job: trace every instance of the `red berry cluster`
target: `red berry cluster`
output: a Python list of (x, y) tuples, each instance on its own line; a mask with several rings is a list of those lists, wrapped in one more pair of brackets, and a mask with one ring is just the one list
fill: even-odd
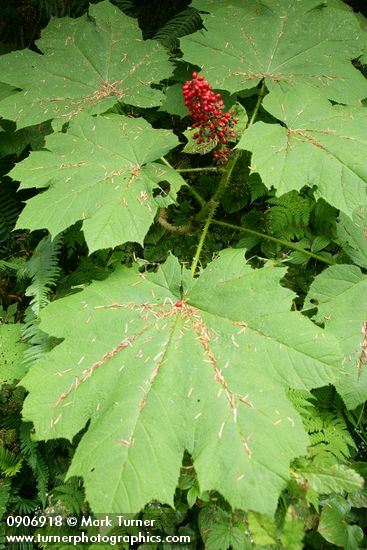
[[(233, 130), (234, 125), (238, 122), (238, 118), (233, 118), (234, 111), (228, 112), (223, 112), (223, 108), (224, 103), (219, 93), (215, 94), (212, 90), (212, 88), (203, 76), (198, 76), (197, 72), (192, 73), (193, 80), (185, 82), (183, 89), (184, 102), (189, 111), (190, 116), (194, 119), (193, 127), (199, 130), (192, 136), (199, 145), (205, 141), (209, 144), (212, 139), (226, 146), (228, 136), (234, 138), (236, 134)], [(226, 161), (231, 150), (225, 147), (223, 147), (214, 153), (214, 158)]]

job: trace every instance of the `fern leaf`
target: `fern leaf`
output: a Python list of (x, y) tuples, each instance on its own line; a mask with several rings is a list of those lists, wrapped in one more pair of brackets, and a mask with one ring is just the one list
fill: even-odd
[(20, 471), (23, 461), (23, 457), (20, 457), (14, 453), (2, 446), (0, 446), (0, 469), (6, 477), (12, 477)]
[(279, 197), (275, 197), (268, 200), (268, 204), (272, 205), (269, 209), (267, 215), (267, 223), (269, 232), (280, 238), (285, 238), (288, 240), (295, 238), (300, 239), (305, 235), (305, 230), (309, 224), (311, 209), (311, 201), (307, 198), (302, 197), (294, 190)]
[(112, 0), (112, 3), (124, 13), (129, 16), (134, 17), (138, 16), (137, 15), (137, 11), (134, 0)]
[(56, 501), (58, 505), (67, 510), (70, 515), (70, 513), (78, 515), (81, 513), (85, 500), (84, 490), (82, 487), (78, 478), (72, 478), (66, 483), (53, 488), (51, 495), (52, 501)]
[(37, 246), (31, 258), (18, 272), (18, 277), (30, 277), (33, 281), (26, 291), (26, 295), (32, 297), (30, 305), (37, 318), (39, 317), (40, 311), (49, 301), (49, 295), (51, 287), (54, 286), (60, 274), (60, 269), (58, 265), (57, 260), (61, 245), (61, 237), (57, 236), (52, 242), (50, 236), (45, 236)]
[(1, 520), (6, 511), (10, 495), (11, 484), (10, 484), (9, 480), (0, 480), (0, 520)]
[(159, 41), (168, 49), (172, 51), (178, 48), (179, 44), (178, 39), (183, 36), (194, 33), (202, 27), (202, 21), (199, 12), (190, 6), (176, 15), (169, 21), (155, 34), (154, 39)]
[(25, 423), (20, 426), (19, 435), (21, 446), (21, 451), (23, 456), (26, 457), (27, 462), (31, 469), (35, 477), (38, 491), (38, 497), (44, 507), (46, 503), (49, 475), (48, 466), (39, 451), (38, 444), (31, 440), (30, 433), (30, 423)]
[(315, 463), (322, 465), (330, 464), (330, 465), (345, 461), (351, 456), (351, 449), (355, 449), (356, 445), (348, 430), (346, 422), (343, 415), (343, 405), (338, 395), (332, 387), (327, 387), (316, 390), (314, 395), (309, 392), (300, 390), (288, 390), (287, 394), (289, 398), (302, 418), (303, 423), (310, 437), (309, 456), (313, 459)]
[(20, 203), (7, 188), (4, 184), (0, 184), (0, 244), (4, 242), (10, 238), (12, 231), (14, 227), (20, 211), (21, 207)]

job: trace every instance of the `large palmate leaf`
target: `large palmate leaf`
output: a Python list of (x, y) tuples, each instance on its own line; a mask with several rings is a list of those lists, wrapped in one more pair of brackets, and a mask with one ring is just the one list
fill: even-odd
[[(367, 318), (367, 278), (358, 267), (349, 265), (338, 265), (329, 268), (316, 277), (311, 286), (304, 305), (305, 310), (317, 306), (316, 321), (325, 325), (325, 331), (333, 334), (338, 340), (345, 356), (341, 370), (335, 385), (350, 410), (367, 400), (367, 358), (365, 354), (367, 347), (367, 327), (365, 323)], [(364, 350), (360, 348), (364, 340)]]
[[(142, 242), (154, 218), (158, 207), (172, 203), (180, 186), (185, 182), (174, 170), (161, 164), (151, 162), (163, 155), (178, 144), (177, 139), (170, 130), (155, 130), (143, 119), (136, 119), (115, 115), (95, 117), (82, 113), (71, 122), (68, 132), (51, 134), (46, 140), (47, 151), (32, 152), (29, 157), (17, 165), (10, 173), (12, 177), (21, 181), (21, 188), (50, 186), (46, 191), (29, 200), (17, 223), (18, 228), (38, 229), (47, 228), (53, 236), (70, 226), (78, 220), (83, 220), (83, 230), (90, 251), (115, 246), (128, 241)], [(158, 185), (163, 181), (168, 182), (164, 192)]]
[(353, 262), (363, 268), (367, 268), (367, 205), (361, 206), (353, 213), (352, 219), (341, 212), (337, 226), (337, 235), (343, 247), (343, 249)]
[(160, 90), (152, 89), (151, 85), (171, 75), (172, 69), (166, 50), (157, 42), (152, 40), (143, 41), (137, 21), (124, 15), (121, 11), (105, 0), (97, 5), (90, 5), (89, 14), (76, 19), (66, 18), (52, 19), (36, 46), (45, 54), (41, 55), (30, 50), (16, 51), (0, 57), (0, 80), (23, 91), (0, 102), (0, 116), (16, 121), (18, 127), (28, 126), (50, 119), (56, 118), (65, 123), (79, 112), (102, 113), (120, 101), (124, 103), (144, 107), (159, 105), (164, 97)]
[(367, 83), (360, 73), (351, 65), (351, 60), (361, 55), (364, 43), (363, 32), (355, 15), (340, 1), (305, 0), (294, 2), (287, 0), (232, 0), (225, 2), (214, 0), (195, 0), (192, 4), (195, 8), (211, 13), (202, 15), (206, 29), (180, 39), (184, 60), (203, 67), (203, 73), (216, 88), (226, 89), (232, 93), (255, 87), (264, 77), (268, 88), (272, 89), (280, 86), (284, 90), (294, 85), (321, 88), (327, 97), (341, 103), (357, 102), (367, 96)]
[(184, 450), (192, 455), (201, 491), (216, 489), (235, 507), (273, 513), (280, 493), (289, 476), (289, 460), (306, 452), (307, 439), (300, 419), (285, 395), (285, 387), (312, 388), (330, 383), (336, 378), (341, 357), (336, 340), (299, 313), (290, 311), (293, 293), (279, 284), (286, 270), (269, 268), (255, 271), (246, 264), (241, 250), (225, 250), (195, 281), (173, 256), (154, 274), (142, 274), (133, 269), (119, 268), (108, 280), (94, 283), (82, 292), (52, 303), (43, 310), (41, 329), (65, 340), (32, 368), (23, 381), (30, 394), (25, 402), (24, 417), (34, 422), (38, 438), (72, 437), (91, 420), (74, 456), (69, 475), (82, 475), (85, 481), (87, 498), (95, 511), (136, 512), (151, 498), (172, 504)]
[(252, 151), (252, 170), (259, 173), (264, 183), (268, 188), (274, 186), (279, 196), (294, 189), (299, 190), (305, 185), (316, 188), (315, 193), (316, 198), (322, 197), (330, 204), (350, 216), (356, 208), (367, 202), (367, 166), (364, 160), (367, 153), (367, 109), (331, 105), (321, 94), (314, 90), (303, 88), (294, 88), (283, 95), (279, 90), (272, 92), (264, 98), (263, 105), (266, 110), (281, 121), (283, 125), (258, 122), (246, 130), (238, 145), (239, 148)]

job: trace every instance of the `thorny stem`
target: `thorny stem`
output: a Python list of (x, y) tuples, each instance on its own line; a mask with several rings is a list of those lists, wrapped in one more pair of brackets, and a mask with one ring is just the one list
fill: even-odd
[[(208, 215), (202, 232), (192, 264), (191, 269), (192, 276), (194, 277), (206, 237), (210, 226), (213, 221), (215, 212), (218, 206), (220, 198), (221, 198), (230, 181), (234, 169), (241, 155), (241, 151), (236, 150), (231, 158), (228, 162), (227, 167), (221, 178), (218, 186), (212, 198), (209, 203)], [(246, 126), (246, 129), (254, 123), (263, 98), (266, 92), (265, 81), (263, 81), (255, 107), (251, 117)]]
[(206, 202), (204, 198), (192, 187), (188, 184), (186, 182), (186, 186), (192, 194), (197, 200), (200, 204), (202, 208), (204, 208), (206, 204)]
[(337, 263), (333, 261), (319, 255), (306, 250), (290, 242), (279, 239), (260, 232), (243, 227), (213, 219), (212, 222), (214, 224), (236, 230), (240, 232), (246, 232), (248, 233), (276, 243), (285, 246), (312, 258), (316, 259), (329, 265), (337, 265)]
[(219, 172), (223, 171), (223, 169), (219, 167), (199, 167), (195, 168), (176, 168), (176, 171), (180, 173), (200, 172), (205, 172), (203, 171), (210, 172)]
[(165, 229), (170, 232), (182, 234), (189, 234), (193, 232), (193, 228), (191, 223), (179, 226), (175, 226), (168, 221), (167, 212), (165, 208), (159, 208), (158, 215), (157, 213), (156, 221)]

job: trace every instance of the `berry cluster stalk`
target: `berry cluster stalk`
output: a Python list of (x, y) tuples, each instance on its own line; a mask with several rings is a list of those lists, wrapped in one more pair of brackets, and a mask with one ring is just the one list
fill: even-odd
[[(239, 150), (235, 150), (232, 157), (231, 157), (221, 178), (218, 186), (209, 204), (209, 209), (207, 218), (203, 229), (191, 267), (191, 272), (194, 277), (196, 272), (205, 240), (214, 217), (215, 212), (219, 204), (219, 201), (228, 185), (230, 181), (232, 173), (240, 157), (241, 153)], [(263, 98), (266, 92), (265, 82), (263, 81), (258, 97), (253, 113), (246, 127), (247, 128), (253, 124), (255, 120)]]

